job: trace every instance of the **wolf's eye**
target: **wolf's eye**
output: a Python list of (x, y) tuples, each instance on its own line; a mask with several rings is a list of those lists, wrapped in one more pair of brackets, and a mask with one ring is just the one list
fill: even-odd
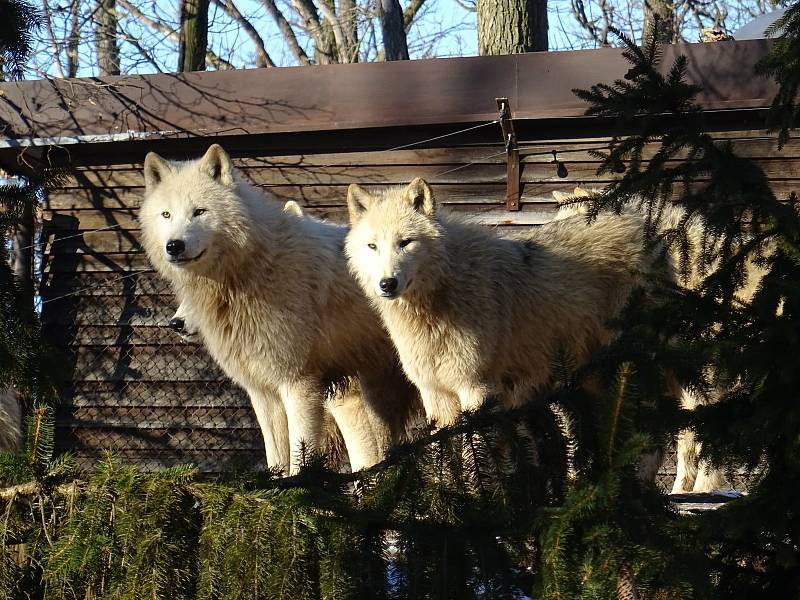
[(376, 250), (377, 248), (376, 244), (372, 243), (368, 243), (367, 246), (372, 250)]
[(171, 216), (169, 212), (167, 211), (165, 211), (161, 213), (161, 216), (166, 219), (169, 219)]
[(203, 215), (206, 211), (208, 209), (201, 208), (197, 208), (199, 209), (195, 209), (193, 213), (193, 216), (197, 217)]
[(413, 239), (401, 239), (398, 244), (399, 248), (404, 248), (414, 241)]

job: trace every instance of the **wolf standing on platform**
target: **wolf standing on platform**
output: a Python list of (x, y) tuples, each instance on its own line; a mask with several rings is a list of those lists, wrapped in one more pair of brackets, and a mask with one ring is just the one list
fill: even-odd
[(145, 159), (146, 194), (140, 213), (144, 246), (152, 263), (170, 282), (188, 319), (199, 332), (207, 349), (228, 375), (249, 394), (265, 440), (268, 465), (293, 473), (301, 463), (303, 442), (310, 452), (319, 449), (326, 407), (330, 410), (340, 429), (354, 470), (380, 461), (386, 446), (403, 438), (417, 397), (401, 371), (393, 348), (376, 315), (348, 271), (342, 249), (347, 229), (283, 211), (280, 204), (241, 180), (225, 150), (214, 144), (201, 159), (182, 163), (167, 161), (152, 152)]
[(554, 222), (519, 237), (502, 237), (490, 229), (465, 222), (440, 210), (427, 183), (418, 177), (406, 188), (389, 188), (374, 196), (354, 183), (348, 191), (348, 205), (352, 227), (345, 246), (351, 269), (378, 309), (399, 352), (405, 372), (419, 388), (427, 416), (439, 425), (450, 425), (463, 410), (476, 409), (491, 395), (510, 407), (518, 406), (552, 383), (551, 364), (560, 348), (565, 348), (580, 365), (612, 335), (605, 324), (623, 308), (631, 289), (641, 281), (641, 274), (651, 267), (652, 258), (642, 247), (642, 219), (635, 215), (599, 217), (594, 227), (576, 226), (583, 218)]

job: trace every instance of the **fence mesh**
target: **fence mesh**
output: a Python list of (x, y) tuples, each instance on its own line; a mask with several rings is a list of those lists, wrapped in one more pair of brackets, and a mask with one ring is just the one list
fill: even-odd
[[(131, 273), (113, 272), (72, 277), (71, 291), (64, 291), (61, 278), (46, 277), (41, 293), (45, 302), (43, 315), (49, 339), (64, 356), (64, 385), (61, 404), (57, 412), (57, 448), (75, 452), (82, 467), (89, 469), (109, 449), (122, 459), (148, 470), (189, 462), (208, 474), (263, 466), (263, 441), (246, 393), (229, 381), (200, 343), (188, 342), (167, 326), (178, 305), (166, 282), (150, 271), (119, 279)], [(674, 476), (675, 454), (670, 450), (659, 474), (659, 485), (669, 490)]]

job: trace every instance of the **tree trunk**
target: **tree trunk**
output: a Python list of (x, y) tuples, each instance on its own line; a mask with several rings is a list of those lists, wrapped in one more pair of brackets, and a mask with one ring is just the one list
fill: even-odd
[(182, 0), (180, 16), (179, 70), (184, 72), (205, 70), (205, 62), (207, 46), (209, 0)]
[(548, 50), (547, 0), (477, 0), (476, 4), (479, 51), (480, 55), (499, 55)]
[(97, 0), (97, 7), (96, 11), (97, 19), (95, 34), (96, 53), (100, 76), (119, 75), (120, 71), (119, 49), (116, 38), (117, 26), (116, 0)]
[(658, 18), (658, 30), (656, 33), (656, 40), (661, 43), (674, 43), (678, 41), (676, 37), (675, 16), (674, 7), (670, 0), (645, 0), (644, 11), (644, 26), (642, 36), (643, 42), (647, 41), (651, 35), (655, 19)]
[(378, 0), (378, 10), (381, 27), (386, 61), (403, 60), (408, 60), (409, 56), (402, 9), (398, 0)]
[(358, 37), (357, 24), (358, 7), (355, 0), (340, 0), (339, 5), (339, 19), (346, 43), (348, 56), (342, 62), (354, 63), (359, 61), (358, 48)]
[(70, 6), (70, 33), (67, 42), (67, 68), (66, 77), (73, 78), (77, 76), (79, 65), (79, 58), (78, 51), (80, 43), (80, 2), (77, 0), (73, 0)]

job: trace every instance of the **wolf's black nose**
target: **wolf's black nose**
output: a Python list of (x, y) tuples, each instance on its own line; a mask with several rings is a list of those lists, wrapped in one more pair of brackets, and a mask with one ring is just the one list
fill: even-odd
[(380, 289), (384, 292), (390, 293), (396, 291), (398, 287), (398, 280), (395, 278), (384, 278), (380, 280), (379, 285)]
[(185, 331), (185, 323), (183, 319), (175, 317), (169, 321), (168, 326), (175, 331), (180, 333)]
[(179, 255), (184, 252), (185, 248), (185, 244), (183, 240), (175, 239), (169, 240), (166, 244), (166, 250), (169, 255), (174, 256)]

